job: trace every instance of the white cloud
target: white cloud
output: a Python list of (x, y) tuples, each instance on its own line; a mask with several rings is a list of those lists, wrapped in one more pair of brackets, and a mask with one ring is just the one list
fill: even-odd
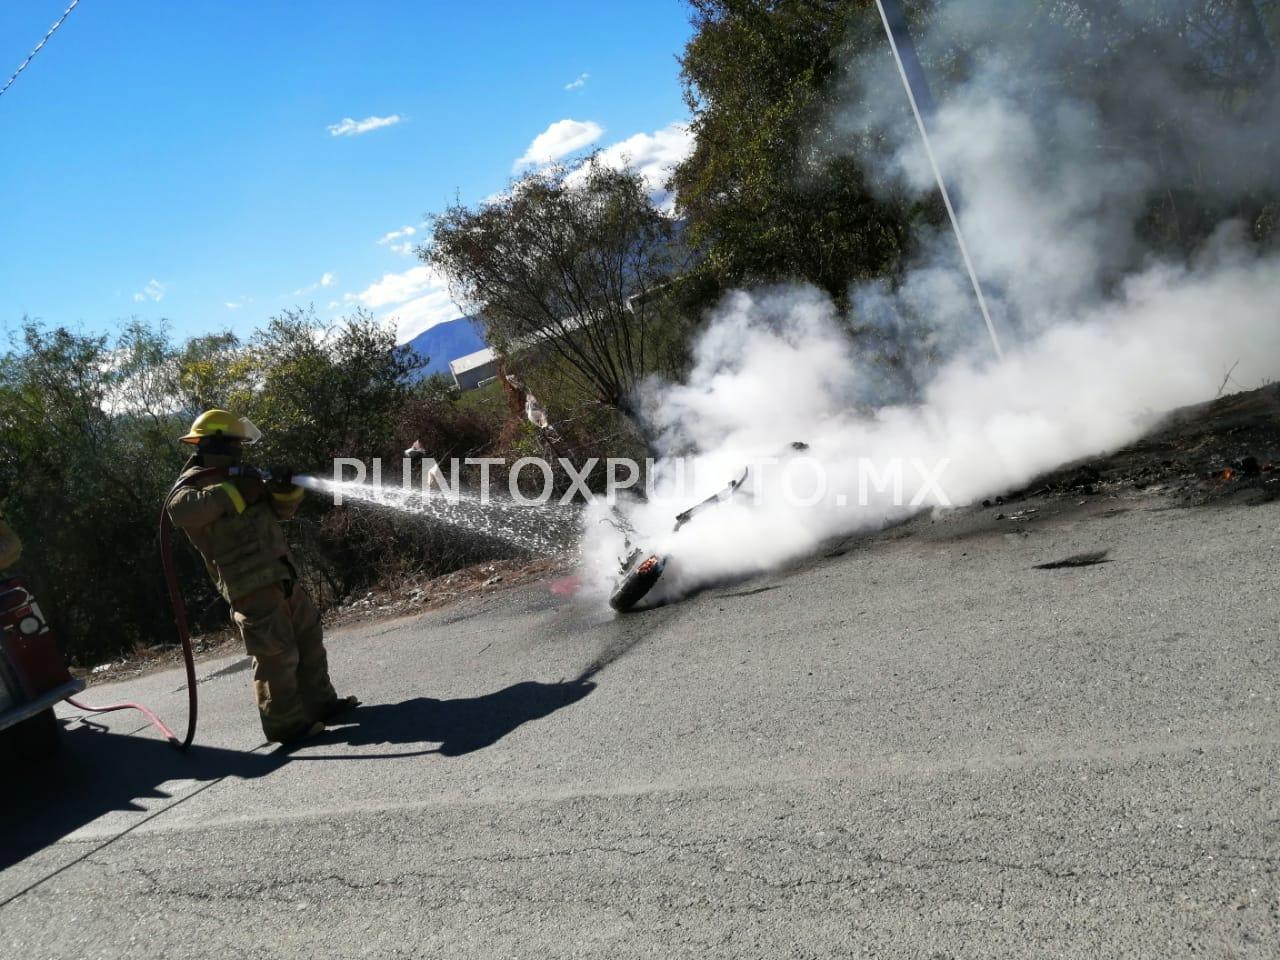
[(407, 238), (411, 237), (417, 233), (417, 228), (409, 224), (399, 229), (391, 231), (383, 235), (377, 242), (381, 245), (387, 246), (393, 251), (399, 254), (406, 255), (411, 254), (413, 247), (413, 242)]
[[(651, 134), (639, 133), (599, 151), (599, 161), (616, 170), (629, 166), (638, 172), (655, 203), (669, 209), (674, 200), (665, 187), (665, 183), (673, 168), (688, 156), (693, 147), (694, 139), (687, 123), (675, 122)], [(568, 178), (569, 183), (584, 176), (583, 171), (577, 171)]]
[(234, 302), (225, 302), (224, 305), (227, 309), (231, 310), (235, 310), (240, 309), (243, 305), (242, 303)]
[(166, 292), (165, 285), (153, 277), (142, 290), (133, 294), (133, 300), (136, 302), (141, 302), (145, 300), (150, 300), (154, 302), (158, 302), (162, 300)]
[(411, 300), (387, 312), (383, 318), (395, 320), (397, 331), (397, 342), (404, 343), (437, 324), (456, 319), (463, 315), (463, 311), (456, 305), (449, 295), (447, 289), (438, 289)]
[(517, 171), (525, 167), (549, 164), (590, 145), (603, 136), (603, 128), (595, 122), (564, 119), (553, 123), (533, 140), (523, 155), (515, 162), (513, 169)]
[(586, 84), (589, 78), (590, 74), (584, 71), (575, 79), (564, 86), (565, 91), (572, 91), (582, 89)]
[(294, 296), (300, 296), (314, 291), (321, 288), (326, 288), (332, 286), (336, 280), (335, 274), (326, 271), (318, 281), (307, 286), (296, 289), (293, 293)]
[(371, 309), (405, 301), (436, 285), (444, 286), (443, 281), (432, 267), (423, 264), (399, 273), (388, 273), (362, 291), (356, 294), (348, 293), (344, 295), (344, 299), (349, 302), (356, 301)]
[(379, 244), (386, 245), (403, 237), (413, 236), (418, 231), (413, 225), (406, 225), (399, 229), (391, 231), (383, 235), (378, 241)]
[(393, 125), (401, 122), (401, 115), (393, 114), (385, 117), (371, 116), (358, 121), (349, 117), (345, 118), (338, 123), (329, 125), (327, 129), (331, 136), (358, 136), (377, 129)]
[(450, 297), (446, 280), (431, 266), (423, 264), (399, 273), (387, 273), (359, 293), (346, 293), (343, 299), (349, 303), (356, 302), (371, 309), (390, 307), (379, 318), (396, 322), (398, 342), (404, 342), (435, 325), (461, 316), (463, 312)]

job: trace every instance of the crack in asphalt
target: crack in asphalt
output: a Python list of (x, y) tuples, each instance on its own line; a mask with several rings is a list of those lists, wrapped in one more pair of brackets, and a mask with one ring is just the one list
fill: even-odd
[[(0, 901), (0, 911), (63, 873), (91, 859), (96, 854), (132, 833), (139, 828), (226, 780), (229, 774), (211, 780), (149, 813), (115, 834), (102, 841), (95, 844), (92, 848), (33, 881), (21, 889)], [(255, 753), (271, 744), (264, 742), (246, 753)]]
[[(478, 854), (440, 859), (431, 870), (415, 870), (388, 877), (360, 880), (332, 871), (320, 875), (280, 877), (248, 882), (237, 880), (234, 887), (218, 890), (182, 889), (165, 882), (159, 869), (138, 864), (121, 865), (97, 858), (98, 848), (88, 853), (81, 862), (104, 869), (116, 877), (134, 875), (145, 880), (144, 893), (149, 897), (205, 902), (291, 899), (276, 895), (333, 884), (353, 893), (397, 892), (408, 886), (436, 883), (452, 888), (458, 885), (458, 871), (449, 869), (482, 863), (496, 866), (599, 855), (635, 858), (664, 855), (676, 852), (784, 847), (791, 850), (838, 854), (838, 848), (803, 838), (791, 839), (769, 835), (678, 840), (646, 832), (629, 837), (617, 844), (594, 844), (522, 853)], [(875, 851), (860, 854), (848, 853), (848, 860), (858, 863), (869, 873), (861, 876), (847, 867), (834, 875), (785, 876), (754, 871), (746, 864), (705, 863), (709, 874), (730, 882), (736, 877), (773, 890), (796, 890), (812, 887), (871, 888), (879, 892), (903, 885), (894, 882), (893, 873), (900, 871), (925, 872), (978, 868), (1039, 874), (1053, 882), (1119, 881), (1125, 885), (1156, 882), (1152, 874), (1163, 873), (1159, 885), (1189, 887), (1204, 879), (1203, 873), (1187, 875), (1196, 860), (1183, 863), (1141, 862), (1142, 874), (1127, 871), (1085, 870), (1078, 867), (1054, 868), (1041, 862), (1023, 862), (981, 854), (965, 857), (948, 856), (936, 851), (921, 850), (919, 854), (892, 858)], [(521, 901), (563, 903), (566, 897), (529, 896), (527, 885), (517, 879), (503, 886), (507, 895)], [(1236, 860), (1269, 864), (1280, 863), (1280, 857), (1239, 854), (1213, 855), (1212, 860)], [(617, 909), (617, 903), (603, 900), (597, 905)], [(650, 841), (649, 845), (636, 848), (635, 841)], [(887, 874), (874, 868), (893, 867)], [(587, 902), (575, 892), (574, 901)], [(758, 851), (755, 858), (768, 861)]]

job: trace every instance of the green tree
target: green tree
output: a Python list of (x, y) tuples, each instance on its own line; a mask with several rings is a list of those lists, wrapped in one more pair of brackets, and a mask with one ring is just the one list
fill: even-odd
[(252, 393), (254, 377), (253, 357), (246, 351), (235, 334), (228, 331), (191, 338), (178, 351), (174, 395), (180, 397), (184, 411), (193, 415), (213, 407), (235, 409), (247, 403)]
[(634, 388), (642, 377), (661, 368), (667, 359), (660, 332), (666, 303), (662, 289), (683, 267), (675, 223), (652, 204), (638, 173), (612, 169), (592, 158), (580, 167), (528, 174), (500, 200), (470, 208), (457, 204), (436, 217), (432, 242), (419, 255), (447, 276), (458, 299), (474, 306), (484, 319), (489, 340), (508, 354), (527, 352), (557, 357), (580, 385), (604, 403), (631, 415)]
[(5, 438), (0, 456), (0, 508), (25, 540), (24, 567), (71, 653), (82, 659), (113, 653), (140, 640), (171, 639), (172, 628), (162, 586), (156, 540), (159, 504), (182, 459), (171, 443), (179, 422), (161, 386), (170, 351), (164, 333), (131, 323), (116, 341), (26, 322), (18, 348), (0, 357), (0, 434)]
[[(410, 392), (418, 360), (395, 343), (394, 332), (361, 312), (329, 330), (304, 311), (287, 311), (243, 344), (230, 334), (200, 337), (175, 346), (164, 328), (131, 322), (113, 339), (25, 322), (20, 340), (0, 360), (0, 509), (25, 539), (24, 568), (73, 659), (91, 663), (134, 646), (175, 640), (161, 569), (157, 535), (160, 506), (190, 449), (175, 442), (200, 410), (217, 405), (250, 415), (265, 430), (265, 441), (252, 457), (261, 464), (287, 463), (327, 472), (331, 456), (382, 456), (394, 449), (396, 421)], [(342, 593), (378, 574), (386, 552), (386, 538), (347, 543), (326, 523), (333, 508), (316, 497), (293, 532), (302, 564)], [(198, 624), (217, 625), (221, 608), (198, 558), (179, 542), (175, 553), (182, 591)], [(409, 539), (401, 555), (411, 556)]]
[(1280, 7), (1278, 0), (1041, 0), (1036, 4), (1013, 4), (1000, 32), (981, 38), (966, 53), (968, 61), (979, 64), (993, 47), (1029, 81), (1038, 83), (1055, 98), (1065, 95), (1090, 104), (1097, 113), (1096, 148), (1110, 160), (1122, 156), (1142, 161), (1154, 174), (1137, 230), (1145, 246), (1172, 256), (1191, 254), (1226, 218), (1246, 221), (1258, 242), (1273, 241), (1278, 192), (1274, 172), (1280, 153), (1280, 83), (1276, 52)]
[(236, 411), (246, 413), (266, 434), (255, 457), (261, 460), (327, 470), (334, 457), (379, 457), (391, 452), (398, 413), (411, 393), (413, 377), (423, 362), (406, 346), (396, 345), (394, 330), (361, 309), (329, 329), (309, 311), (294, 309), (272, 318), (249, 341), (243, 353), (253, 388), (246, 397), (238, 386), (231, 391)]
[(385, 455), (393, 444), (396, 416), (411, 393), (421, 361), (408, 347), (396, 344), (394, 330), (360, 309), (330, 328), (307, 309), (288, 309), (274, 317), (243, 343), (230, 332), (193, 338), (177, 350), (167, 382), (170, 395), (179, 399), (182, 416), (190, 418), (211, 407), (221, 407), (250, 417), (265, 433), (253, 456), (258, 461), (324, 470), (334, 457), (368, 457)]
[(839, 82), (850, 58), (885, 39), (873, 2), (840, 0), (692, 0), (694, 33), (681, 58), (685, 96), (693, 116), (694, 150), (672, 175), (679, 214), (688, 221), (692, 245), (706, 253), (704, 267), (719, 287), (804, 279), (842, 300), (851, 282), (884, 274), (895, 269), (907, 247), (912, 210), (903, 202), (875, 194), (843, 135), (835, 128)]

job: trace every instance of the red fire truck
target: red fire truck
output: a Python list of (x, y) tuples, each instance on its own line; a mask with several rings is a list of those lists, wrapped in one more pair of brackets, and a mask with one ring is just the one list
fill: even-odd
[(9, 765), (4, 760), (28, 762), (40, 759), (57, 749), (59, 728), (52, 705), (84, 689), (84, 682), (71, 676), (36, 600), (21, 577), (0, 577), (0, 769)]

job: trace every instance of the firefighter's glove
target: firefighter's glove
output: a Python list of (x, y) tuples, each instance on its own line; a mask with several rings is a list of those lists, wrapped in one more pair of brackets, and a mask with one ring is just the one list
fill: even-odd
[(290, 491), (293, 487), (294, 468), (290, 466), (271, 467), (270, 474), (271, 480), (269, 486), (270, 491), (277, 493), (284, 493)]

